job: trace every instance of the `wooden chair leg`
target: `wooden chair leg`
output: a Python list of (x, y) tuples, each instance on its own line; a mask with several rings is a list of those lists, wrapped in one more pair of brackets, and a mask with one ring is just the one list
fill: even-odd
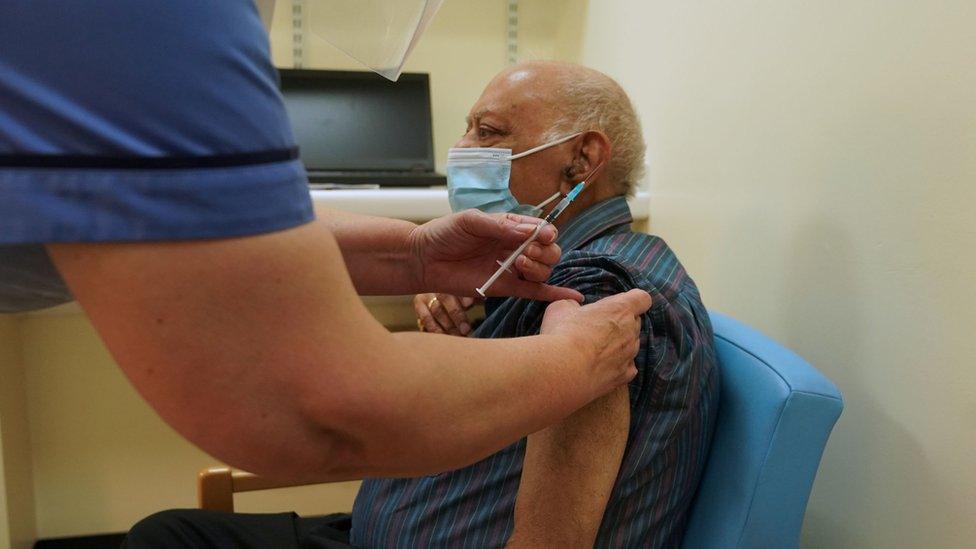
[(198, 500), (200, 509), (231, 512), (235, 511), (233, 498), (234, 488), (233, 471), (228, 467), (213, 467), (200, 472), (198, 476)]

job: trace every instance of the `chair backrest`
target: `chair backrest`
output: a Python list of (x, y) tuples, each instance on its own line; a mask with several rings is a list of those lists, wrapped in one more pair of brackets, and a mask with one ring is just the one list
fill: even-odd
[(843, 408), (842, 396), (834, 384), (800, 357), (765, 336), (727, 316), (711, 312), (721, 379), (720, 401), (713, 441), (702, 479), (692, 508), (682, 549), (741, 548), (796, 548), (810, 491), (829, 434)]

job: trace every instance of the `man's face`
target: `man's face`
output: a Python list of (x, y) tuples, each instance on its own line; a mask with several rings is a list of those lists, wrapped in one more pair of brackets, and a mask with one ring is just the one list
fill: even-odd
[[(512, 72), (506, 71), (495, 77), (488, 85), (469, 113), (466, 132), (454, 147), (486, 147), (509, 148), (516, 154), (542, 144), (543, 137), (558, 117), (554, 107), (544, 100), (546, 79), (545, 71), (534, 68), (519, 68)], [(575, 139), (513, 161), (510, 182), (510, 191), (523, 204), (538, 204), (560, 189), (563, 170), (572, 164)]]

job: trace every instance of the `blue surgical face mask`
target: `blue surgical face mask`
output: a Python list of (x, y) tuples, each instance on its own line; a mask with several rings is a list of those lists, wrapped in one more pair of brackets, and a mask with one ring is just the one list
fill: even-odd
[(501, 213), (512, 212), (539, 217), (544, 206), (560, 195), (557, 193), (539, 205), (523, 205), (511, 194), (509, 187), (512, 161), (560, 144), (581, 134), (578, 132), (514, 155), (510, 149), (502, 148), (449, 148), (446, 168), (449, 201), (453, 212), (474, 208), (490, 213)]

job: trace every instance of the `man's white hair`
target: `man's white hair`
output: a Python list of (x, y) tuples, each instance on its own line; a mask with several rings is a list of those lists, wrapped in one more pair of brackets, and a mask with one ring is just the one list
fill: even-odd
[(609, 181), (617, 187), (620, 195), (632, 195), (637, 184), (643, 176), (645, 147), (640, 122), (628, 95), (616, 81), (601, 72), (576, 64), (551, 61), (525, 63), (525, 65), (540, 64), (556, 68), (559, 75), (557, 84), (548, 96), (559, 116), (542, 142), (546, 142), (579, 131), (600, 130), (609, 138), (612, 148), (612, 159), (605, 168)]

